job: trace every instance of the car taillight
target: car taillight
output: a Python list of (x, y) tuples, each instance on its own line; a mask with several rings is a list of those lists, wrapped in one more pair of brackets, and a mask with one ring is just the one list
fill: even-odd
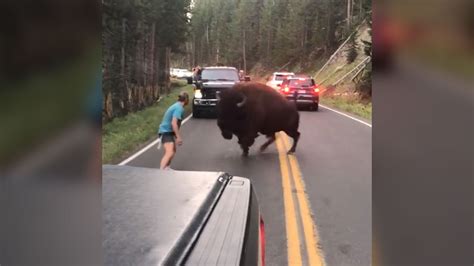
[(314, 85), (313, 88), (313, 92), (315, 93), (319, 93), (320, 89), (319, 91), (319, 86), (318, 85)]
[(284, 88), (283, 86), (283, 92), (285, 93), (289, 93), (290, 89), (289, 91), (289, 87), (285, 86)]
[(265, 229), (264, 222), (262, 216), (260, 216), (260, 240), (261, 254), (261, 258), (262, 266), (265, 266)]

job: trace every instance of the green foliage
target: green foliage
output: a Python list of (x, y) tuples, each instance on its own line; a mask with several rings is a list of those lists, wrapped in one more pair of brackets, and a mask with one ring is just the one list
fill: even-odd
[[(168, 95), (164, 97), (161, 101), (141, 111), (129, 114), (123, 117), (116, 118), (103, 126), (102, 135), (102, 159), (103, 163), (116, 163), (128, 153), (135, 150), (145, 142), (149, 141), (157, 135), (157, 129), (165, 112), (169, 106), (175, 102), (180, 91), (184, 90), (191, 94), (193, 90), (192, 86), (185, 87), (179, 86)], [(191, 104), (185, 107), (186, 116), (191, 113)]]
[(372, 68), (371, 64), (368, 64), (368, 65), (362, 74), (361, 78), (358, 80), (356, 89), (361, 93), (363, 99), (364, 98), (371, 98), (372, 94)]
[(182, 53), (184, 44), (188, 36), (190, 0), (102, 0), (102, 6), (103, 14), (102, 18), (103, 76), (104, 112), (104, 120), (107, 121), (117, 116), (122, 116), (150, 105), (158, 98), (160, 93), (168, 92), (170, 84), (169, 77), (169, 70), (170, 52)]
[[(372, 65), (368, 64), (366, 68), (362, 73), (358, 79), (356, 81), (356, 88), (361, 94), (363, 98), (371, 98), (372, 94)], [(365, 55), (370, 56), (372, 56), (372, 42), (370, 37), (370, 40), (367, 40), (363, 41), (364, 45), (364, 51)], [(370, 27), (369, 30), (369, 34), (372, 38), (372, 21), (371, 17), (368, 17), (367, 20)]]
[(370, 120), (372, 117), (372, 104), (370, 103), (365, 104), (356, 99), (351, 98), (351, 99), (346, 98), (342, 97), (330, 96), (321, 97), (321, 102), (326, 105), (337, 108), (338, 109), (361, 117)]
[[(348, 31), (346, 23), (346, 0), (195, 0), (195, 5), (192, 11), (190, 42), (192, 43), (192, 56), (194, 64), (211, 65), (219, 62), (241, 68), (246, 64), (248, 70), (253, 68), (258, 62), (265, 67), (277, 70), (286, 64), (290, 67), (299, 62), (308, 61), (310, 54), (316, 54), (310, 60), (321, 60), (335, 50), (343, 39), (347, 38)], [(353, 21), (358, 24), (364, 16), (366, 7), (364, 3), (362, 10), (358, 5), (355, 9)]]
[[(364, 46), (364, 51), (365, 55), (370, 56), (372, 56), (372, 41), (371, 39), (369, 40), (363, 40)], [(368, 18), (368, 22), (369, 28), (368, 32), (371, 37), (372, 37), (372, 19), (370, 18)]]

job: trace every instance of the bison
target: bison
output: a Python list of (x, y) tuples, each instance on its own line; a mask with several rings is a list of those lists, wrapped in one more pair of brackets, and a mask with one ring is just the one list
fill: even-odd
[(267, 136), (267, 141), (260, 147), (260, 151), (265, 150), (269, 145), (275, 141), (275, 132), (283, 131), (293, 138), (293, 144), (288, 153), (294, 153), (301, 133), (298, 131), (299, 123), (299, 114), (294, 103), (288, 101), (274, 89), (263, 84), (251, 82), (237, 84), (230, 89), (222, 91), (219, 95), (219, 101), (217, 105), (217, 124), (221, 131), (222, 135), (225, 139), (232, 139), (232, 135), (236, 135), (244, 156), (248, 156), (249, 148), (254, 142), (259, 133)]

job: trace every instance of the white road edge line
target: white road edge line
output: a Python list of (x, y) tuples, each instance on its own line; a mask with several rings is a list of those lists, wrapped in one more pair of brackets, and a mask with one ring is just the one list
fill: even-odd
[(324, 105), (321, 104), (319, 105), (326, 109), (330, 110), (339, 114), (347, 117), (363, 124), (367, 126), (372, 128), (372, 125), (371, 124), (356, 118), (339, 111), (335, 110)]
[[(139, 156), (149, 149), (155, 145), (157, 145), (160, 140), (158, 137), (157, 139), (142, 149), (126, 159), (118, 164), (119, 165), (125, 165)], [(186, 123), (192, 116), (192, 114), (191, 114), (183, 120), (181, 124), (182, 125)]]

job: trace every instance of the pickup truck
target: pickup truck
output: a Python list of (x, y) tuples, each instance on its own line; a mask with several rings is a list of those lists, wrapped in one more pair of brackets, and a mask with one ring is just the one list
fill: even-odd
[(243, 79), (239, 76), (239, 72), (235, 67), (219, 66), (215, 66), (213, 67), (203, 67), (199, 80), (188, 79), (188, 84), (192, 84), (194, 81), (194, 95), (192, 103), (193, 117), (197, 118), (201, 117), (203, 113), (215, 113), (218, 100), (218, 94), (223, 90), (233, 87), (237, 82), (250, 81), (250, 77), (246, 75)]
[(156, 169), (125, 166), (103, 165), (102, 199), (103, 203), (103, 245), (105, 265), (264, 265), (265, 259), (264, 223), (261, 216), (257, 198), (251, 183), (247, 178), (239, 177), (220, 172), (166, 171)]

